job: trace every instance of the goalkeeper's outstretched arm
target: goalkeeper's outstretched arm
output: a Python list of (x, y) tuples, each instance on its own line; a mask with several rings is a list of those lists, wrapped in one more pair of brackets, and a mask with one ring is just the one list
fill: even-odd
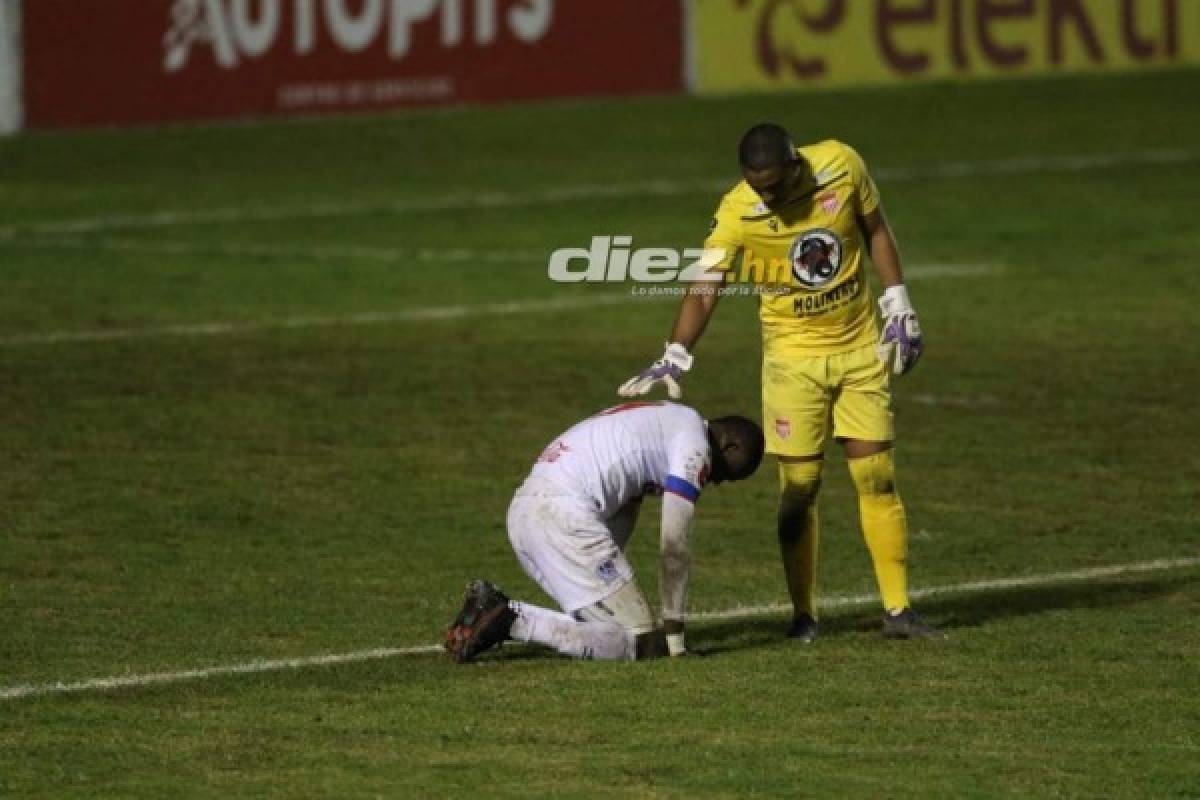
[(657, 384), (665, 384), (670, 399), (679, 399), (682, 395), (681, 376), (691, 368), (693, 360), (690, 350), (700, 338), (715, 308), (724, 279), (723, 275), (718, 279), (700, 281), (690, 284), (682, 300), (676, 320), (662, 357), (640, 372), (629, 379), (618, 388), (618, 394), (625, 397), (634, 397), (646, 394)]
[(682, 299), (669, 341), (680, 344), (690, 352), (701, 337), (709, 321), (715, 310), (724, 281), (724, 276), (720, 280), (702, 281), (689, 285), (687, 293)]

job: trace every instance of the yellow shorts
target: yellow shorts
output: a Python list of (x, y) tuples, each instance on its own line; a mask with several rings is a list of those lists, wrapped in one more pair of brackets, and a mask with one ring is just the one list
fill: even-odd
[(807, 357), (764, 355), (762, 374), (763, 419), (767, 453), (789, 456), (809, 456), (822, 454), (829, 440), (831, 424), (833, 437), (873, 441), (893, 441), (894, 427), (888, 371), (877, 356), (874, 345), (838, 354)]

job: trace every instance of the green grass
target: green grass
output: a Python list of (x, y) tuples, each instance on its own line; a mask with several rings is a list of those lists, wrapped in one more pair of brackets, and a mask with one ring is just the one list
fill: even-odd
[[(0, 689), (437, 642), (468, 578), (487, 575), (518, 597), (546, 600), (518, 567), (502, 530), (505, 506), (542, 445), (573, 421), (613, 402), (615, 385), (657, 353), (675, 304), (643, 300), (566, 311), (411, 322), (272, 328), (274, 321), (586, 295), (545, 279), (548, 251), (602, 234), (632, 233), (638, 245), (698, 245), (719, 192), (584, 199), (510, 207), (397, 211), (395, 204), (572, 186), (735, 179), (731, 156), (738, 131), (767, 116), (807, 137), (845, 138), (878, 170), (962, 161), (1156, 151), (1188, 152), (1179, 162), (880, 182), (930, 345), (920, 369), (897, 384), (900, 481), (912, 523), (912, 581), (917, 588), (1197, 555), (1200, 324), (1197, 320), (1200, 184), (1198, 72), (1135, 76), (803, 95), (603, 102), (240, 126), (18, 137), (0, 142), (0, 664)], [(952, 634), (941, 646), (882, 642), (873, 605), (833, 609), (817, 645), (799, 649), (783, 639), (784, 616), (696, 620), (689, 636), (709, 657), (633, 665), (577, 663), (516, 645), (465, 669), (430, 654), (122, 689), (0, 699), (0, 796), (7, 797), (744, 797), (1200, 797), (1200, 567), (938, 596), (920, 607)], [(773, 532), (775, 472), (770, 464), (749, 483), (706, 492), (694, 540), (693, 609), (716, 610), (785, 600)], [(752, 300), (730, 299), (721, 306), (686, 384), (687, 400), (706, 413), (758, 413), (758, 333)], [(842, 456), (831, 455), (823, 497), (822, 588), (831, 597), (874, 591)], [(157, 212), (282, 211), (344, 203), (346, 214), (56, 232), (46, 224)], [(19, 337), (215, 322), (257, 325), (221, 335), (151, 335), (107, 341), (28, 342)], [(654, 596), (655, 515), (647, 512), (631, 556)], [(920, 264), (988, 264), (975, 276), (919, 278)], [(509, 261), (463, 261), (445, 253), (454, 250), (534, 254)]]

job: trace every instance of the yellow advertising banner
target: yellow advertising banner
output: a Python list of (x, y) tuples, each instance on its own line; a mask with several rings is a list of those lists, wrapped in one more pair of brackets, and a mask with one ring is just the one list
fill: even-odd
[(964, 80), (1200, 65), (1200, 0), (690, 0), (692, 90), (703, 92), (812, 88), (934, 80)]

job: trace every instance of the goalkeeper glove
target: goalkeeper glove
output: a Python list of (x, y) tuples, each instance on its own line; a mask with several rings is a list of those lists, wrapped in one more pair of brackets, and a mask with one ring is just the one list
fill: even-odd
[(625, 397), (633, 397), (646, 394), (658, 383), (665, 383), (670, 399), (678, 399), (683, 395), (679, 382), (683, 373), (688, 371), (693, 363), (693, 357), (683, 345), (678, 343), (668, 343), (662, 357), (623, 384), (618, 389), (618, 395)]
[(898, 376), (911, 370), (916, 364), (922, 352), (923, 342), (919, 323), (903, 284), (886, 288), (878, 303), (884, 320), (883, 329), (877, 348), (878, 357)]

